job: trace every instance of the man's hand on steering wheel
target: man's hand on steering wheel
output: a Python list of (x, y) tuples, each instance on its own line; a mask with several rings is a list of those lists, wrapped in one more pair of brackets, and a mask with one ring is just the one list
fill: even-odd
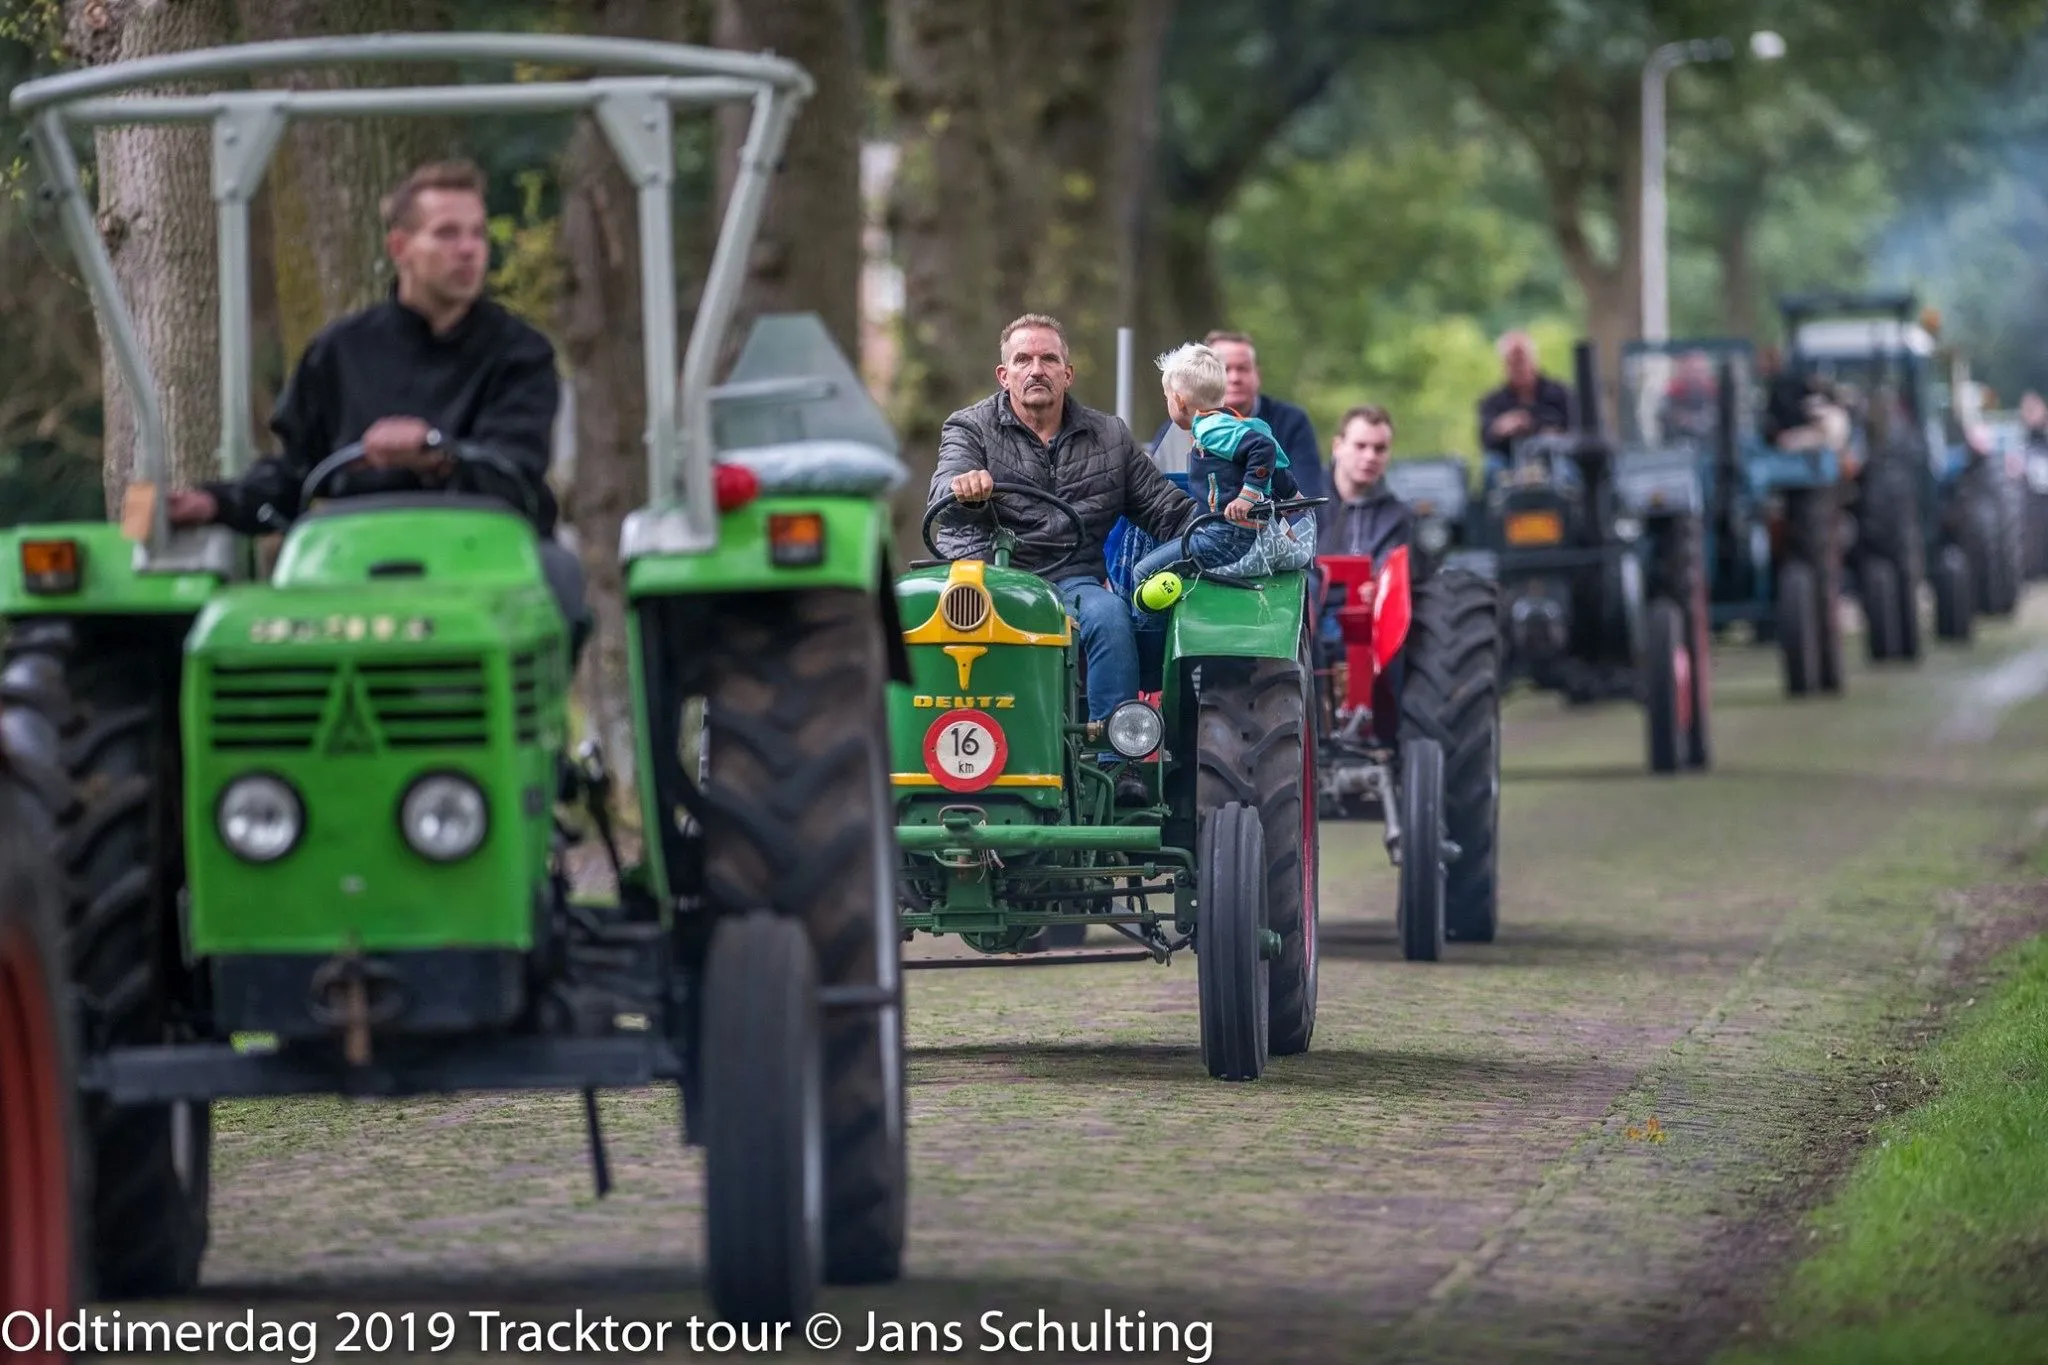
[(984, 502), (992, 495), (995, 486), (992, 474), (986, 470), (973, 470), (958, 476), (952, 481), (951, 490), (955, 498), (962, 503), (973, 504)]
[(434, 429), (424, 420), (413, 417), (394, 416), (380, 419), (369, 427), (362, 438), (364, 464), (374, 469), (405, 469), (423, 478), (440, 481), (452, 473), (453, 461), (445, 450), (428, 444)]

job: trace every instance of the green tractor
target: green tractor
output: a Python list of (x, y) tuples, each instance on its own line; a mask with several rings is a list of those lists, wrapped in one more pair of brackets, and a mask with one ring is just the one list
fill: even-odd
[[(982, 515), (992, 519), (990, 557), (947, 560), (933, 539), (934, 522), (956, 503), (949, 493), (928, 509), (923, 536), (929, 553), (896, 584), (912, 682), (897, 693), (891, 725), (903, 935), (956, 936), (978, 955), (907, 960), (906, 969), (1169, 960), (1183, 948), (1196, 953), (1202, 1059), (1215, 1079), (1257, 1080), (1273, 1055), (1299, 1054), (1309, 1047), (1317, 1005), (1316, 675), (1306, 573), (1300, 569), (1251, 578), (1197, 573), (1165, 617), (1160, 689), (1124, 704), (1100, 723), (1087, 721), (1079, 635), (1052, 585), (1059, 563), (1035, 573), (1009, 567), (1018, 539), (1001, 518), (1006, 497), (1047, 503), (1070, 529), (1069, 558), (1084, 534), (1078, 513), (1056, 495), (1029, 486), (998, 484)], [(1095, 926), (1131, 940), (1127, 946), (1049, 951), (1046, 932)], [(1113, 752), (1145, 778), (1147, 803), (1118, 805), (1114, 776), (1096, 755)], [(1274, 504), (1280, 514), (1314, 505), (1300, 500)]]
[[(904, 1074), (884, 706), (890, 678), (907, 677), (889, 586), (888, 492), (904, 477), (891, 433), (814, 316), (763, 318), (720, 388), (712, 384), (774, 164), (811, 79), (782, 59), (666, 44), (554, 35), (389, 35), (241, 45), (96, 67), (17, 87), (57, 208), (140, 411), (138, 478), (147, 525), (25, 525), (0, 536), (1, 701), (29, 717), (63, 776), (56, 844), (67, 882), (69, 970), (80, 1031), (80, 1114), (92, 1194), (83, 1240), (96, 1298), (162, 1296), (192, 1289), (208, 1242), (210, 1106), (216, 1099), (321, 1094), (376, 1097), (513, 1089), (581, 1091), (598, 1193), (609, 1187), (596, 1090), (676, 1083), (682, 1141), (705, 1149), (707, 1282), (716, 1311), (738, 1321), (803, 1315), (821, 1283), (885, 1282), (899, 1274), (905, 1223)], [(622, 530), (646, 861), (623, 866), (606, 813), (611, 778), (594, 747), (570, 753), (570, 629), (546, 586), (534, 525), (502, 503), (446, 493), (317, 498), (361, 453), (342, 450), (316, 468), (267, 581), (255, 578), (250, 540), (218, 526), (171, 531), (163, 507), (166, 429), (68, 140), (81, 125), (191, 122), (212, 128), (220, 229), (223, 471), (237, 474), (251, 457), (248, 203), (290, 117), (579, 112), (593, 112), (639, 191), (651, 500)], [(672, 207), (675, 109), (749, 102), (753, 119), (678, 379)], [(568, 65), (605, 74), (576, 81), (110, 98), (135, 88), (301, 67), (420, 62)], [(571, 886), (566, 852), (594, 832), (609, 850), (620, 892), (596, 897)]]

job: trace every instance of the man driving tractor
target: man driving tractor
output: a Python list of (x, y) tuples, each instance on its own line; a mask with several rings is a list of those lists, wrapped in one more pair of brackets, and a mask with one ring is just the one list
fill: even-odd
[[(1412, 543), (1415, 521), (1413, 511), (1384, 481), (1396, 425), (1388, 410), (1377, 404), (1361, 404), (1344, 413), (1332, 444), (1331, 469), (1335, 496), (1318, 529), (1318, 556), (1366, 556), (1378, 567), (1394, 549)], [(1314, 599), (1322, 603), (1318, 618), (1318, 637), (1325, 650), (1333, 656), (1343, 649), (1336, 611), (1342, 603), (1327, 599), (1319, 571), (1314, 586)], [(1389, 667), (1387, 678), (1391, 696), (1398, 704), (1402, 662), (1398, 656)]]
[[(1141, 690), (1138, 644), (1129, 606), (1106, 586), (1105, 540), (1120, 516), (1161, 541), (1177, 537), (1200, 509), (1196, 502), (1166, 479), (1138, 446), (1122, 420), (1079, 403), (1068, 393), (1074, 378), (1065, 332), (1057, 319), (1027, 313), (1008, 324), (1000, 335), (996, 393), (951, 415), (944, 424), (927, 507), (949, 494), (959, 500), (935, 518), (934, 545), (948, 558), (980, 554), (987, 533), (970, 527), (992, 495), (1019, 540), (1012, 567), (1035, 573), (1058, 562), (1065, 547), (1054, 543), (1064, 520), (1039, 502), (994, 492), (997, 484), (1026, 485), (1054, 495), (1073, 507), (1080, 519), (1083, 540), (1054, 584), (1079, 630), (1085, 664), (1089, 720), (1100, 721)], [(1118, 799), (1145, 799), (1142, 783), (1127, 770), (1118, 781)]]
[(386, 248), (398, 276), (390, 298), (330, 324), (312, 339), (280, 397), (270, 424), (282, 450), (254, 463), (242, 477), (171, 494), (167, 510), (173, 526), (221, 523), (250, 536), (277, 530), (309, 509), (300, 506), (303, 482), (329, 456), (360, 441), (363, 458), (324, 481), (325, 496), (434, 492), (485, 496), (506, 503), (534, 523), (547, 582), (571, 628), (572, 656), (580, 653), (592, 627), (580, 562), (553, 538), (559, 508), (546, 480), (560, 395), (553, 347), (544, 335), (484, 295), (489, 257), (484, 174), (470, 162), (427, 162), (408, 175), (383, 204)]

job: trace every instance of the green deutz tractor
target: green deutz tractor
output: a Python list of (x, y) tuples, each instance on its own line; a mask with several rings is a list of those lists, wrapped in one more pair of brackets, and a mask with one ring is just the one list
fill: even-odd
[[(803, 1315), (819, 1284), (887, 1281), (899, 1273), (905, 1218), (903, 1051), (884, 708), (890, 677), (907, 677), (889, 584), (886, 493), (903, 478), (892, 435), (814, 316), (763, 318), (721, 388), (711, 384), (779, 148), (812, 83), (802, 69), (769, 56), (574, 36), (443, 34), (287, 41), (176, 54), (63, 74), (17, 88), (59, 212), (140, 411), (138, 473), (147, 525), (24, 525), (0, 537), (9, 747), (64, 776), (52, 800), (69, 905), (68, 949), (81, 1043), (79, 1110), (92, 1193), (83, 1238), (97, 1298), (170, 1295), (195, 1285), (208, 1239), (209, 1105), (223, 1098), (327, 1093), (371, 1097), (521, 1088), (582, 1091), (598, 1193), (609, 1186), (596, 1089), (676, 1083), (683, 1141), (705, 1149), (707, 1280), (717, 1312), (747, 1322)], [(267, 581), (255, 578), (250, 540), (218, 526), (172, 531), (163, 510), (165, 427), (68, 141), (78, 126), (178, 121), (211, 126), (221, 235), (222, 469), (233, 476), (251, 457), (247, 205), (291, 116), (593, 112), (639, 191), (651, 499), (622, 532), (646, 863), (622, 867), (605, 813), (610, 777), (594, 748), (570, 753), (570, 629), (546, 586), (534, 526), (504, 504), (448, 493), (326, 498), (360, 452), (340, 451), (316, 469)], [(671, 205), (676, 107), (750, 102), (753, 119), (679, 377)], [(607, 73), (583, 81), (109, 98), (137, 87), (310, 66), (425, 62), (526, 63)], [(611, 851), (620, 894), (591, 897), (571, 886), (566, 850), (594, 831)]]
[[(983, 514), (992, 520), (990, 557), (948, 560), (934, 542), (933, 526), (956, 502), (949, 493), (928, 509), (923, 538), (933, 557), (897, 581), (897, 598), (913, 680), (897, 694), (891, 721), (903, 934), (955, 935), (980, 956), (907, 960), (911, 968), (1169, 960), (1184, 948), (1196, 953), (1202, 1057), (1213, 1078), (1257, 1080), (1271, 1056), (1308, 1049), (1317, 1003), (1316, 677), (1304, 571), (1248, 579), (1196, 574), (1164, 618), (1162, 689), (1124, 704), (1100, 723), (1087, 721), (1080, 637), (1052, 584), (1058, 564), (1036, 574), (1008, 567), (1018, 541), (1001, 520), (1005, 498), (1046, 502), (1070, 527), (1069, 558), (1083, 535), (1078, 513), (1053, 493), (999, 483)], [(1048, 952), (1045, 930), (1100, 926), (1131, 940), (1131, 946)], [(1144, 777), (1149, 802), (1120, 806), (1101, 754), (1114, 753)], [(1313, 504), (1302, 499), (1273, 505), (1281, 514)]]

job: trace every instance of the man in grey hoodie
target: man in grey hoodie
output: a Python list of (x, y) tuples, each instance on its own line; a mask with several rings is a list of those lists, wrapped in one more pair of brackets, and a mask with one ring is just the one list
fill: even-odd
[[(1318, 511), (1318, 555), (1355, 555), (1371, 557), (1376, 568), (1395, 547), (1412, 544), (1414, 514), (1383, 481), (1394, 435), (1394, 420), (1384, 407), (1369, 404), (1352, 407), (1340, 421), (1331, 451), (1331, 502)], [(1318, 621), (1318, 634), (1324, 646), (1333, 653), (1343, 648), (1336, 615), (1337, 601), (1324, 601)], [(1396, 659), (1388, 680), (1398, 698), (1401, 663)], [(1317, 575), (1315, 598), (1321, 601), (1323, 585)]]

